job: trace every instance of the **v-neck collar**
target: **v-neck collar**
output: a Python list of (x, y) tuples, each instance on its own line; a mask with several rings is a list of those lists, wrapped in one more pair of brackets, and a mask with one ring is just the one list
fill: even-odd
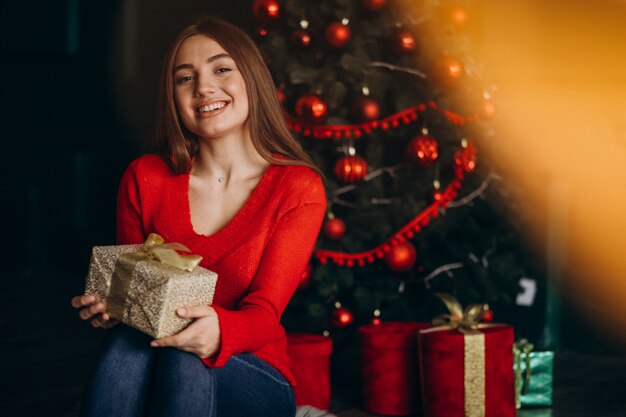
[(189, 191), (190, 173), (184, 174), (178, 176), (174, 206), (178, 207), (179, 216), (175, 216), (178, 221), (177, 230), (181, 231), (191, 244), (191, 246), (200, 245), (205, 253), (209, 253), (209, 259), (205, 259), (209, 264), (217, 261), (225, 254), (235, 247), (244, 234), (247, 224), (253, 221), (259, 211), (270, 197), (271, 192), (274, 188), (274, 183), (277, 177), (276, 165), (271, 164), (264, 172), (259, 182), (241, 208), (227, 224), (216, 232), (210, 235), (204, 235), (195, 231), (191, 218), (189, 198)]

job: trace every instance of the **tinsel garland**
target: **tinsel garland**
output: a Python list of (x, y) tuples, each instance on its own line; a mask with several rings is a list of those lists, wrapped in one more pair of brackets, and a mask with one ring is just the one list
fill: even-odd
[(406, 109), (381, 119), (365, 122), (360, 124), (346, 125), (313, 125), (303, 123), (292, 115), (285, 113), (285, 117), (289, 128), (296, 133), (302, 134), (306, 137), (312, 137), (318, 139), (327, 139), (358, 138), (368, 134), (377, 129), (388, 130), (391, 128), (398, 128), (401, 124), (407, 125), (416, 121), (420, 118), (417, 114), (425, 112), (429, 108), (440, 112), (447, 118), (450, 123), (460, 126), (475, 122), (481, 118), (478, 114), (466, 116), (461, 115), (452, 111), (439, 107), (436, 103), (431, 101), (427, 104), (420, 104)]
[(321, 249), (314, 251), (314, 257), (318, 259), (321, 264), (325, 264), (330, 260), (340, 266), (352, 267), (356, 265), (363, 266), (367, 263), (372, 263), (377, 259), (382, 259), (386, 253), (390, 251), (393, 246), (412, 238), (425, 227), (429, 224), (431, 220), (440, 216), (440, 209), (444, 208), (457, 196), (458, 191), (461, 187), (464, 176), (464, 169), (458, 165), (455, 170), (455, 177), (442, 193), (441, 199), (435, 201), (421, 212), (384, 242), (372, 249), (363, 252), (355, 253), (349, 253), (325, 250)]

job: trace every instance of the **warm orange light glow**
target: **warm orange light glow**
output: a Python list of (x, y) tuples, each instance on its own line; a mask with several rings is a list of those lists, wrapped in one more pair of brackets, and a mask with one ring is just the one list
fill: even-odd
[(499, 88), (494, 100), (498, 105), (498, 119), (493, 121), (498, 140), (482, 141), (506, 175), (506, 180), (522, 187), (524, 191), (523, 205), (535, 212), (532, 237), (545, 252), (551, 277), (560, 280), (565, 302), (575, 305), (595, 323), (612, 323), (611, 333), (625, 335), (626, 317), (626, 175), (626, 53), (624, 45), (626, 29), (622, 19), (626, 14), (626, 3), (622, 1), (579, 2), (528, 0), (524, 2), (504, 1), (484, 3), (481, 43), (476, 58), (484, 69), (483, 77)]
[(467, 14), (465, 10), (463, 8), (459, 7), (455, 7), (452, 11), (452, 19), (455, 24), (459, 25), (463, 25), (466, 23), (467, 19)]

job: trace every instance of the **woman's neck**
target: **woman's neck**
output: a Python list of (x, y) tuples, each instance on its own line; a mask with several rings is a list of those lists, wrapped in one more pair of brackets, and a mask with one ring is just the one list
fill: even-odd
[(260, 176), (270, 164), (257, 151), (252, 144), (251, 139), (247, 137), (227, 137), (204, 140), (200, 138), (198, 155), (192, 161), (191, 175), (205, 181), (224, 183), (236, 183)]

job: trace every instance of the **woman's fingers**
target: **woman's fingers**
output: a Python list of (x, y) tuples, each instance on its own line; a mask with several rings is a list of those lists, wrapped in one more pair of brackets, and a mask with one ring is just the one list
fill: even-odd
[(73, 297), (71, 301), (71, 305), (75, 308), (79, 308), (93, 303), (95, 302), (95, 297), (91, 294), (84, 294), (82, 295)]
[(79, 315), (83, 320), (87, 320), (88, 319), (94, 315), (100, 313), (104, 311), (105, 307), (104, 303), (100, 302), (98, 302), (82, 309), (79, 313)]
[(211, 314), (214, 310), (210, 306), (206, 305), (198, 305), (194, 306), (186, 307), (176, 309), (176, 313), (181, 317), (188, 318), (198, 318), (205, 317)]

